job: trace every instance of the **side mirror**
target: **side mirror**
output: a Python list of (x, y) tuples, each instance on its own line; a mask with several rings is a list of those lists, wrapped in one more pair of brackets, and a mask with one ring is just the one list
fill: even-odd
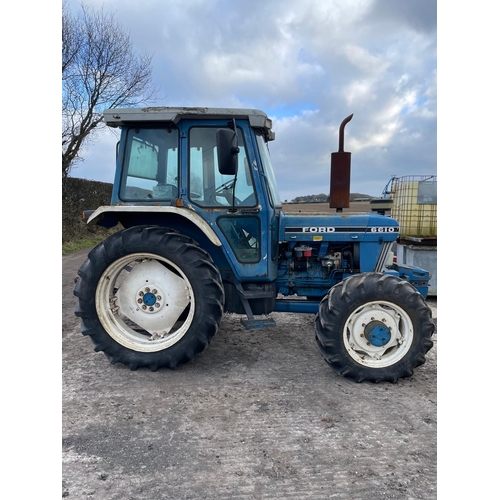
[(216, 132), (216, 139), (218, 163), (219, 172), (223, 175), (236, 175), (238, 166), (238, 156), (239, 150), (236, 130), (224, 129), (218, 129)]

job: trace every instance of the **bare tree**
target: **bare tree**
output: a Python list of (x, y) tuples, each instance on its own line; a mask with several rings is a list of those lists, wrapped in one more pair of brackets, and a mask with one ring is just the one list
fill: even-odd
[(100, 128), (104, 127), (102, 111), (108, 108), (131, 107), (146, 103), (155, 96), (156, 90), (152, 83), (151, 54), (137, 54), (133, 49), (129, 34), (121, 28), (115, 20), (113, 14), (97, 11), (81, 3), (81, 11), (74, 16), (70, 13), (66, 2), (63, 2), (62, 9), (62, 173), (65, 178), (76, 162), (81, 159), (79, 154), (83, 144), (88, 142)]

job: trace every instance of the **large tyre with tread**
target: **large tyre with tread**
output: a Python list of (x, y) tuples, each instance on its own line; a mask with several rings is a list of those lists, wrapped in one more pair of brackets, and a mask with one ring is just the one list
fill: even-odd
[(327, 363), (339, 374), (357, 382), (368, 381), (374, 382), (389, 381), (395, 383), (398, 379), (411, 376), (415, 368), (425, 362), (425, 354), (434, 345), (431, 339), (435, 326), (431, 319), (432, 314), (421, 294), (408, 282), (397, 277), (380, 273), (371, 272), (351, 276), (333, 287), (321, 302), (315, 319), (316, 339), (321, 353)]
[(81, 318), (82, 333), (89, 336), (93, 342), (95, 351), (103, 351), (112, 363), (121, 362), (133, 370), (144, 366), (154, 371), (163, 367), (174, 368), (191, 360), (208, 345), (217, 331), (223, 314), (224, 291), (220, 274), (209, 255), (190, 238), (169, 229), (158, 227), (136, 226), (113, 234), (94, 248), (78, 272), (79, 276), (74, 292), (78, 299), (74, 313)]

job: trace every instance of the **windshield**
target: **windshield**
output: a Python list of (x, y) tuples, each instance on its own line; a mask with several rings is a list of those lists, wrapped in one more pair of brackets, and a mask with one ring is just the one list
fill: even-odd
[(271, 162), (270, 156), (267, 144), (261, 134), (257, 133), (256, 138), (260, 156), (266, 178), (267, 178), (267, 187), (271, 203), (273, 207), (281, 207), (281, 202), (279, 193)]

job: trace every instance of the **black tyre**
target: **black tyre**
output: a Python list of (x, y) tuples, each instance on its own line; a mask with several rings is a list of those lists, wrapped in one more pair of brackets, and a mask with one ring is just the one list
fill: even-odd
[(435, 326), (431, 319), (432, 313), (422, 296), (410, 283), (397, 277), (380, 273), (362, 273), (348, 278), (333, 287), (321, 302), (315, 321), (316, 339), (321, 353), (327, 363), (339, 374), (357, 382), (368, 381), (374, 382), (387, 381), (395, 383), (398, 379), (411, 376), (415, 368), (425, 362), (425, 354), (433, 345), (431, 339)]
[(192, 359), (208, 345), (217, 331), (223, 314), (224, 294), (221, 277), (210, 256), (191, 239), (181, 234), (164, 228), (140, 226), (127, 229), (112, 235), (93, 249), (78, 272), (79, 276), (74, 292), (78, 298), (74, 313), (81, 318), (82, 333), (89, 336), (93, 342), (95, 351), (103, 351), (112, 363), (121, 362), (133, 370), (142, 367), (147, 367), (154, 371), (162, 367), (174, 368)]

